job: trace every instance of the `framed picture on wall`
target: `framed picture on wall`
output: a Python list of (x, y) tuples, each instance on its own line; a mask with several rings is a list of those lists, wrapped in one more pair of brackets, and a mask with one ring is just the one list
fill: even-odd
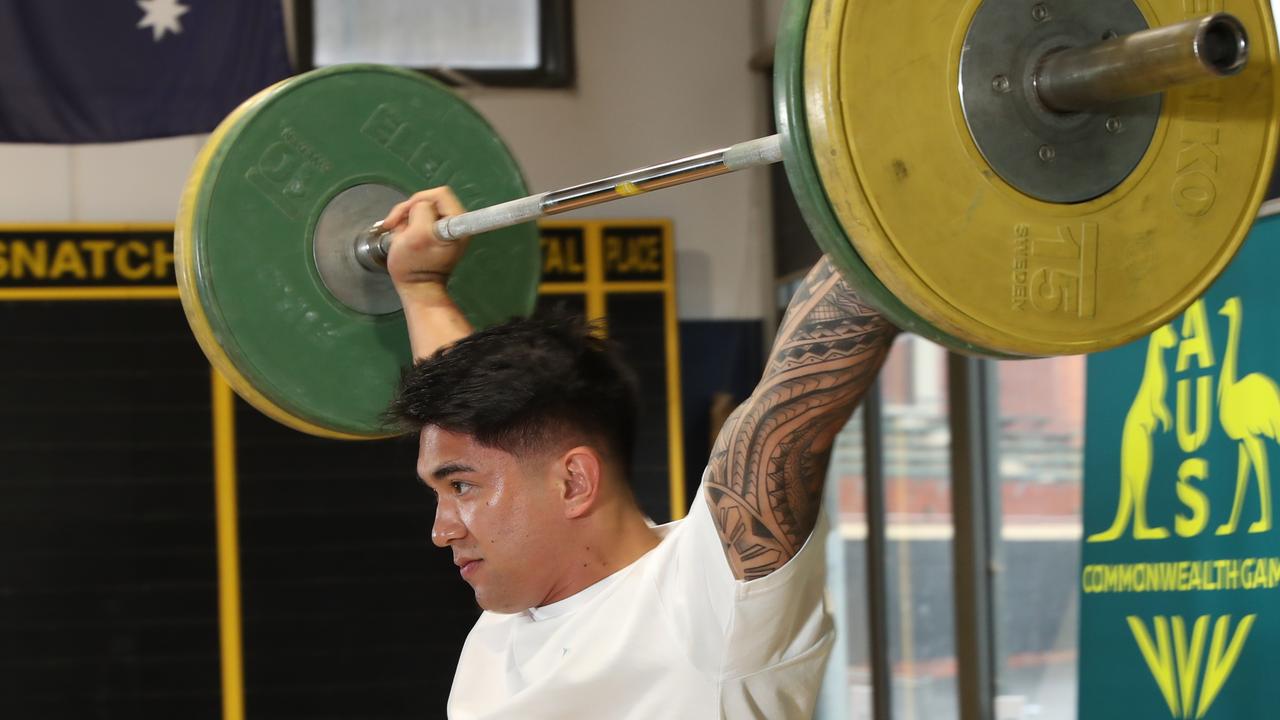
[(380, 63), (421, 70), (450, 83), (511, 87), (571, 87), (575, 81), (571, 0), (380, 0), (376, 2), (351, 2), (347, 0), (294, 0), (294, 27), (299, 71), (346, 63)]

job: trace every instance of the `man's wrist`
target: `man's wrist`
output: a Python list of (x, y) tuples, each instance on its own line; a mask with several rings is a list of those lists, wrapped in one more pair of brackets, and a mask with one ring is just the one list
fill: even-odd
[(452, 301), (447, 292), (447, 285), (448, 275), (440, 273), (433, 273), (431, 278), (417, 279), (411, 282), (396, 283), (395, 288), (403, 304), (429, 305), (452, 304)]

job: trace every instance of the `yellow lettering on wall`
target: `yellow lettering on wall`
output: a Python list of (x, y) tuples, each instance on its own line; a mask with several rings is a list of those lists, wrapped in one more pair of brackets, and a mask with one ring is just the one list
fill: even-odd
[(1176, 425), (1178, 442), (1183, 452), (1190, 453), (1194, 452), (1204, 445), (1209, 436), (1212, 425), (1210, 419), (1212, 376), (1205, 375), (1195, 378), (1196, 396), (1194, 405), (1196, 421), (1193, 429), (1189, 426), (1188, 417), (1190, 413), (1190, 392), (1191, 380), (1188, 378), (1177, 380), (1177, 417)]
[(149, 266), (144, 262), (136, 265), (131, 263), (129, 255), (136, 255), (145, 259), (149, 248), (142, 242), (137, 240), (131, 240), (120, 245), (116, 250), (114, 259), (115, 269), (120, 276), (129, 280), (139, 280), (146, 276), (150, 270)]
[(1191, 358), (1195, 358), (1200, 369), (1206, 369), (1214, 366), (1215, 362), (1204, 300), (1201, 299), (1192, 304), (1185, 313), (1181, 333), (1183, 339), (1179, 346), (1176, 364), (1176, 371), (1180, 372), (1189, 368)]
[(1209, 465), (1207, 460), (1202, 458), (1188, 458), (1183, 461), (1179, 468), (1176, 490), (1179, 501), (1183, 503), (1191, 513), (1187, 517), (1180, 513), (1175, 515), (1175, 532), (1182, 537), (1194, 537), (1203, 531), (1208, 521), (1208, 498), (1200, 488), (1192, 484), (1192, 480), (1206, 480), (1209, 474)]
[(661, 272), (661, 237), (657, 235), (639, 235), (626, 237), (608, 236), (605, 241), (605, 255), (606, 265), (609, 270), (619, 273), (647, 274)]
[(51, 266), (48, 271), (48, 278), (53, 279), (58, 279), (66, 276), (70, 276), (78, 279), (85, 279), (87, 271), (75, 242), (71, 241), (62, 241), (57, 245)]
[(12, 278), (19, 279), (29, 276), (38, 279), (46, 278), (48, 263), (48, 247), (46, 241), (36, 241), (34, 247), (24, 242), (14, 242), (11, 247)]
[(86, 240), (81, 243), (81, 247), (90, 254), (90, 276), (94, 279), (102, 279), (106, 277), (107, 272), (106, 259), (107, 255), (115, 246), (115, 242), (108, 240)]
[(564, 273), (565, 269), (565, 264), (560, 244), (557, 239), (543, 237), (542, 242), (544, 250), (544, 263), (543, 270), (544, 274), (560, 273)]
[(168, 250), (168, 243), (162, 240), (155, 240), (152, 244), (152, 257), (153, 277), (158, 278), (163, 278), (168, 276), (173, 265), (174, 261), (173, 253)]
[(540, 239), (544, 254), (544, 260), (543, 273), (548, 274), (562, 274), (583, 275), (585, 271), (583, 264), (583, 259), (579, 254), (580, 247), (572, 238), (550, 237), (544, 237)]
[(52, 283), (73, 285), (78, 282), (107, 280), (140, 281), (154, 278), (158, 280), (173, 279), (175, 256), (168, 240), (151, 237), (99, 237), (89, 236), (62, 239), (31, 237), (13, 238), (0, 242), (0, 280), (17, 281), (47, 281)]

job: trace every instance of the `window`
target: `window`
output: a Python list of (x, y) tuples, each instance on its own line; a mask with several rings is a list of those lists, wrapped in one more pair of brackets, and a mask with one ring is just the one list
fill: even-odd
[(573, 42), (570, 0), (385, 0), (357, 3), (344, 0), (296, 0), (295, 24), (300, 70), (346, 63), (377, 62), (428, 71), (450, 82), (508, 86), (566, 87), (573, 84)]
[[(884, 562), (888, 657), (892, 676), (891, 706), (894, 720), (947, 720), (958, 716), (954, 627), (948, 411), (946, 392), (946, 351), (912, 335), (898, 338), (880, 376), (880, 425), (871, 429), (881, 445), (886, 541)], [(840, 644), (833, 653), (820, 708), (820, 718), (871, 720), (872, 700), (869, 594), (874, 591), (867, 564), (868, 511), (866, 489), (867, 475), (863, 425), (865, 413), (861, 411), (844, 427), (835, 445), (828, 476), (829, 508), (841, 545), (829, 553), (829, 583), (838, 612)]]
[(998, 493), (1002, 529), (994, 549), (998, 570), (995, 587), (997, 720), (1075, 720), (1078, 602), (1076, 579), (1080, 559), (1085, 369), (1084, 356), (997, 362), (998, 403), (997, 475), (991, 491)]
[(895, 720), (950, 720), (958, 716), (955, 645), (950, 474), (950, 431), (948, 421), (946, 351), (916, 336), (903, 336), (896, 342), (880, 378), (882, 388), (884, 477), (885, 487), (889, 659), (892, 665), (892, 714)]

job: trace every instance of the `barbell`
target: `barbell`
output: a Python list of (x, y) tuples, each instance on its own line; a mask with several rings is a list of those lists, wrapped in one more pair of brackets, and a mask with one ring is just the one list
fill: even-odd
[(484, 119), (454, 93), (419, 73), (368, 64), (324, 68), (281, 81), (247, 100), (217, 127), (195, 161), (175, 225), (176, 266), (184, 310), (203, 351), (243, 398), (275, 419), (304, 432), (345, 439), (385, 436), (382, 416), (410, 354), (406, 329), (384, 261), (393, 238), (374, 223), (396, 203), (423, 186), (450, 185), (471, 212), (438, 222), (441, 238), (473, 237), (470, 250), (449, 281), (449, 291), (473, 325), (483, 326), (532, 310), (541, 268), (535, 218), (743, 169), (783, 161), (792, 190), (816, 241), (863, 296), (898, 326), (959, 352), (996, 357), (1027, 357), (1094, 352), (1132, 341), (1170, 320), (1204, 291), (1241, 245), (1265, 192), (1277, 147), (1277, 38), (1267, 0), (1233, 2), (1228, 15), (1218, 0), (912, 0), (788, 0), (774, 56), (777, 134), (556, 191), (531, 195), (511, 154)]

